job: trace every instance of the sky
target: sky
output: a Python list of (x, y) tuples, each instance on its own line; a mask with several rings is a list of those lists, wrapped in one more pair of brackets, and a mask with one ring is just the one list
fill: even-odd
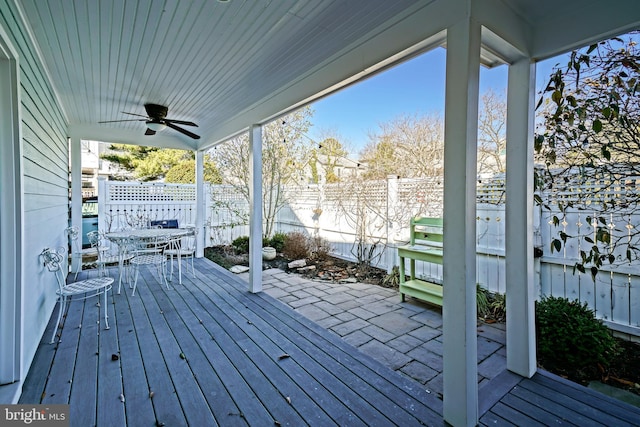
[[(350, 153), (354, 159), (369, 140), (368, 135), (378, 130), (380, 123), (386, 123), (401, 115), (422, 115), (437, 112), (443, 115), (444, 110), (446, 49), (437, 48), (333, 94), (312, 104), (314, 112), (312, 120), (313, 125), (307, 135), (313, 140), (319, 142), (327, 132), (337, 136)], [(504, 65), (489, 69), (481, 66), (480, 77), (480, 95), (491, 88), (498, 93), (506, 91), (508, 67)], [(537, 67), (537, 87), (546, 83), (552, 67), (559, 61), (555, 59), (542, 62)]]

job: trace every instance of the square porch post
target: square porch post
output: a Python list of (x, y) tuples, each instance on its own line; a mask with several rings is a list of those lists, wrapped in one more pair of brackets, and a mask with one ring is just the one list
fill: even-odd
[(476, 271), (476, 199), (478, 103), (481, 29), (479, 24), (468, 16), (447, 30), (444, 171), (443, 314), (443, 342), (444, 420), (454, 426), (475, 426), (478, 422), (477, 347)]
[(526, 377), (531, 377), (536, 371), (535, 302), (533, 244), (533, 163), (535, 66), (529, 58), (524, 58), (509, 65), (508, 82), (507, 111), (506, 178), (505, 237), (506, 268), (505, 272), (507, 301), (507, 332), (506, 336), (507, 368), (513, 372)]
[[(82, 221), (82, 152), (81, 139), (76, 136), (70, 139), (70, 144), (69, 148), (70, 152), (71, 174), (71, 226), (77, 227), (79, 231), (79, 245), (81, 248), (83, 232)], [(72, 254), (72, 259), (71, 272), (76, 273), (82, 270), (82, 254)], [(72, 244), (72, 251), (75, 252), (75, 248)]]
[(196, 197), (196, 201), (195, 226), (198, 231), (196, 235), (196, 257), (201, 259), (204, 255), (204, 250), (205, 234), (208, 234), (209, 230), (204, 231), (205, 205), (206, 204), (204, 196), (204, 150), (197, 150), (195, 153), (195, 175)]
[(262, 291), (262, 237), (263, 233), (262, 196), (262, 126), (258, 125), (253, 125), (250, 129), (250, 153), (249, 166), (250, 180), (249, 197), (250, 201), (249, 206), (250, 214), (249, 235), (250, 239), (249, 250), (249, 291), (255, 293)]

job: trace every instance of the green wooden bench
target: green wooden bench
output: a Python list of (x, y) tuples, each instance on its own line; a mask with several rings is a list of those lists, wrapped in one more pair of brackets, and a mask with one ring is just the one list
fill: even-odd
[[(410, 221), (410, 241), (408, 245), (398, 247), (400, 280), (399, 289), (402, 301), (405, 302), (405, 294), (442, 307), (443, 289), (441, 284), (436, 283), (416, 278), (415, 265), (416, 260), (438, 264), (442, 264), (443, 254), (442, 244), (443, 240), (443, 218), (416, 217)], [(406, 280), (405, 259), (409, 260), (410, 267), (409, 272), (409, 280)]]

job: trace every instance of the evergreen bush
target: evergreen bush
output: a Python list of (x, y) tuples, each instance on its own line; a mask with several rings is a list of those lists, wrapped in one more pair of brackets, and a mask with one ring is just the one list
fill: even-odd
[(543, 367), (550, 370), (558, 370), (564, 372), (571, 377), (580, 377), (580, 371), (587, 369), (597, 369), (599, 363), (603, 369), (608, 367), (612, 359), (616, 356), (618, 349), (616, 342), (610, 331), (600, 320), (596, 319), (593, 310), (589, 309), (586, 303), (582, 304), (577, 300), (571, 301), (565, 298), (553, 297), (546, 297), (536, 303), (536, 327), (538, 360)]
[(273, 247), (276, 251), (277, 252), (282, 252), (284, 244), (286, 238), (286, 234), (281, 232), (278, 232), (273, 235), (271, 239), (270, 238), (269, 246)]
[(249, 251), (249, 236), (240, 236), (232, 241), (232, 246), (236, 252), (236, 253), (241, 254), (250, 252)]

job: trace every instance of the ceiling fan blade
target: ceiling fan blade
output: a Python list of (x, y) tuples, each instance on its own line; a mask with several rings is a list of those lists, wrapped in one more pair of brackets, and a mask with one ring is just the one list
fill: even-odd
[(155, 135), (156, 133), (156, 132), (148, 128), (147, 128), (145, 132), (145, 135), (149, 136), (151, 135)]
[(124, 111), (121, 113), (125, 114), (132, 115), (140, 117), (143, 117), (148, 119), (148, 117), (147, 116), (135, 113), (125, 112)]
[(181, 128), (170, 122), (166, 121), (165, 120), (165, 124), (169, 127), (192, 138), (195, 139), (200, 139), (200, 136), (193, 133), (185, 129)]
[(171, 123), (189, 126), (193, 126), (198, 127), (198, 125), (192, 122), (188, 121), (177, 120), (171, 119), (164, 119), (165, 123), (167, 122), (171, 122)]
[(120, 120), (104, 121), (100, 121), (97, 123), (108, 123), (123, 122), (140, 121), (146, 121), (143, 119), (126, 119), (124, 120)]

